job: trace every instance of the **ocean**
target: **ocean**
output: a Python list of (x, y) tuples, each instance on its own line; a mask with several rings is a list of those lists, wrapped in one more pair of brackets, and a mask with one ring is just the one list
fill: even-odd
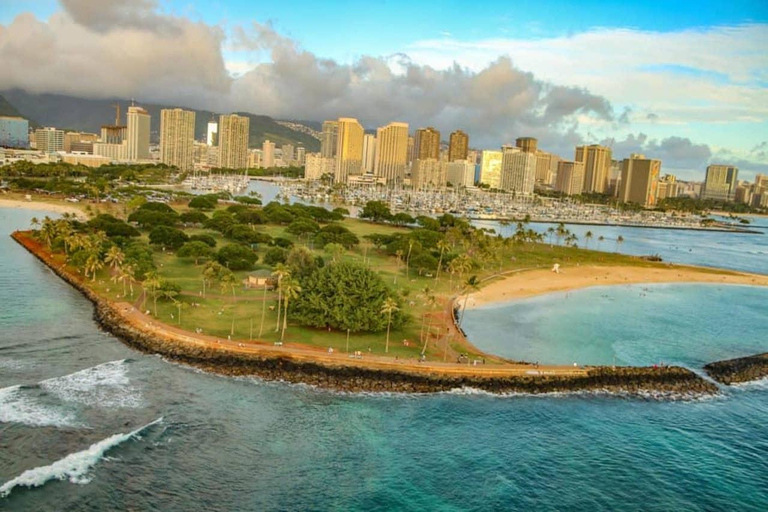
[[(581, 394), (493, 396), (468, 389), (429, 395), (345, 394), (303, 386), (208, 374), (131, 350), (95, 326), (92, 305), (6, 236), (41, 213), (0, 208), (0, 510), (8, 510), (514, 510), (768, 510), (768, 380), (723, 390), (717, 396), (696, 400), (660, 400), (586, 393)], [(697, 368), (711, 357), (732, 357), (767, 347), (764, 325), (768, 311), (765, 292), (747, 287), (667, 285), (587, 290), (529, 300), (466, 313), (469, 335), (485, 348), (556, 361), (650, 363), (658, 359)], [(697, 237), (685, 239), (698, 254)], [(706, 233), (707, 245), (718, 235)], [(570, 353), (573, 340), (583, 344)]]

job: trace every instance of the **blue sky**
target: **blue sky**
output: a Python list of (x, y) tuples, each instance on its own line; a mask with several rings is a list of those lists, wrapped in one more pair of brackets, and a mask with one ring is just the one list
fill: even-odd
[[(621, 151), (656, 152), (673, 172), (700, 173), (707, 162), (734, 162), (751, 174), (768, 170), (768, 1), (699, 2), (537, 1), (335, 1), (159, 0), (59, 0), (0, 0), (0, 46), (9, 62), (18, 57), (19, 66), (6, 66), (0, 74), (0, 87), (14, 86), (42, 92), (74, 92), (95, 96), (111, 93), (154, 101), (177, 101), (188, 106), (246, 110), (286, 118), (358, 117), (369, 127), (400, 119), (415, 125), (435, 124), (442, 129), (466, 128), (478, 146), (494, 147), (521, 135), (534, 135), (568, 158), (574, 144), (615, 140)], [(32, 70), (27, 67), (33, 56), (52, 52), (56, 57)], [(461, 100), (471, 90), (476, 106)], [(127, 39), (132, 53), (120, 52)], [(33, 53), (41, 42), (50, 45)]]

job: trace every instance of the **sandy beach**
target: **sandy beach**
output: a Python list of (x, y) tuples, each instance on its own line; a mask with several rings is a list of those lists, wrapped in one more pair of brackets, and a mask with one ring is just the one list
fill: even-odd
[(67, 213), (73, 214), (82, 219), (86, 219), (87, 218), (83, 211), (75, 206), (45, 202), (35, 200), (29, 201), (13, 199), (0, 198), (0, 208), (14, 208), (39, 211), (62, 214)]
[(526, 271), (495, 280), (486, 284), (477, 292), (470, 295), (466, 307), (476, 307), (491, 303), (500, 302), (556, 292), (560, 292), (596, 286), (632, 284), (671, 283), (708, 283), (768, 286), (768, 276), (763, 275), (733, 272), (717, 273), (718, 271), (685, 266), (648, 268), (643, 267), (609, 266), (580, 266), (568, 267), (561, 267), (559, 274), (547, 269), (538, 269)]

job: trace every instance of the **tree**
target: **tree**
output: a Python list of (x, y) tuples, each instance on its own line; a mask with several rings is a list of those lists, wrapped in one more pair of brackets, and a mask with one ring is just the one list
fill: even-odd
[(310, 250), (303, 246), (296, 246), (291, 248), (286, 257), (285, 264), (288, 268), (293, 276), (300, 280), (312, 274), (318, 267), (315, 257)]
[(592, 232), (591, 231), (587, 231), (584, 236), (585, 238), (585, 248), (589, 249), (589, 242), (593, 237), (594, 236)]
[(250, 270), (258, 259), (257, 254), (251, 249), (240, 244), (228, 244), (219, 249), (217, 256), (217, 261), (231, 270)]
[(92, 281), (95, 281), (97, 271), (104, 267), (104, 263), (97, 252), (92, 252), (87, 258), (85, 265), (86, 277), (90, 274), (92, 277)]
[(381, 313), (387, 316), (387, 329), (385, 347), (385, 353), (388, 353), (389, 344), (390, 336), (390, 332), (392, 320), (392, 314), (399, 310), (398, 304), (396, 300), (388, 296), (384, 301), (381, 308)]
[(464, 316), (466, 309), (468, 298), (471, 292), (479, 289), (480, 280), (476, 276), (472, 276), (465, 282), (465, 291), (464, 289), (465, 296), (460, 320), (459, 321), (459, 326), (462, 326)]
[(360, 218), (368, 218), (375, 222), (382, 222), (390, 220), (392, 218), (392, 214), (388, 205), (382, 201), (368, 201), (359, 215)]
[(415, 223), (415, 220), (412, 216), (408, 214), (403, 212), (396, 213), (391, 218), (392, 223), (399, 226), (403, 226)]
[(133, 282), (135, 274), (135, 269), (133, 265), (129, 264), (123, 264), (118, 270), (118, 280), (123, 283), (123, 296), (125, 296), (126, 290), (125, 286), (127, 281), (129, 285), (131, 298), (133, 298)]
[(346, 249), (350, 249), (359, 244), (359, 240), (357, 236), (344, 226), (337, 224), (329, 224), (318, 232), (315, 238), (316, 243), (320, 246), (323, 247), (329, 243), (337, 243), (343, 245)]
[(216, 261), (209, 261), (204, 267), (202, 275), (203, 275), (203, 288), (202, 292), (204, 298), (205, 296), (206, 285), (217, 279), (221, 273), (223, 268), (221, 264)]
[(190, 241), (199, 241), (204, 243), (212, 248), (216, 247), (217, 243), (215, 239), (211, 235), (205, 234), (197, 234), (195, 235), (191, 235), (189, 238)]
[(213, 253), (212, 248), (202, 241), (190, 241), (181, 246), (177, 253), (177, 256), (183, 258), (194, 258), (195, 265), (198, 265), (201, 259), (207, 259), (211, 257)]
[(125, 256), (123, 252), (118, 246), (113, 246), (109, 248), (106, 254), (104, 261), (115, 271), (124, 264)]
[(160, 246), (174, 250), (178, 249), (190, 240), (187, 234), (180, 230), (169, 226), (155, 226), (149, 234), (149, 240), (151, 244)]
[(162, 281), (159, 275), (155, 272), (151, 272), (145, 279), (143, 285), (145, 295), (148, 288), (152, 294), (154, 307), (154, 316), (157, 317), (157, 292), (161, 285)]
[(283, 279), (289, 278), (291, 275), (290, 271), (284, 264), (280, 263), (275, 266), (275, 270), (271, 274), (277, 278), (278, 299), (277, 312), (278, 312), (276, 325), (275, 332), (279, 330), (281, 312), (282, 294), (282, 289), (281, 285)]
[(602, 235), (598, 237), (598, 245), (597, 250), (600, 250), (600, 246), (603, 241), (605, 240), (603, 236)]
[(320, 228), (319, 224), (313, 220), (304, 218), (299, 218), (292, 222), (286, 229), (287, 232), (295, 235), (300, 237), (306, 235), (314, 234), (318, 232)]
[(266, 252), (263, 259), (264, 263), (268, 265), (273, 266), (279, 263), (285, 263), (287, 257), (288, 251), (280, 247), (270, 247)]
[(619, 235), (616, 240), (616, 251), (618, 254), (620, 245), (625, 241), (623, 236), (621, 235)]
[(335, 243), (327, 243), (322, 249), (331, 257), (333, 262), (341, 261), (341, 257), (344, 253), (344, 248), (341, 244)]
[(197, 196), (191, 200), (188, 204), (189, 208), (201, 210), (213, 210), (217, 206), (219, 198), (217, 194), (206, 194)]
[(302, 289), (292, 278), (289, 277), (281, 281), (281, 285), (284, 304), (283, 324), (280, 341), (283, 341), (287, 325), (288, 309), (290, 300), (297, 298)]
[(444, 254), (447, 251), (451, 248), (449, 243), (446, 240), (442, 239), (437, 243), (437, 248), (440, 252), (437, 268), (436, 277), (435, 276), (436, 281), (439, 281), (440, 270), (441, 270)]
[[(331, 328), (343, 330), (349, 329), (353, 332), (378, 332), (386, 329), (386, 320), (381, 314), (381, 308), (385, 299), (393, 295), (377, 273), (359, 264), (350, 262), (340, 262), (320, 268), (302, 281), (302, 293), (294, 302), (293, 317), (302, 324), (318, 328)], [(395, 327), (404, 324), (406, 317), (400, 313), (393, 313), (391, 324)]]
[(186, 212), (182, 213), (179, 218), (182, 223), (189, 224), (198, 224), (202, 225), (208, 220), (208, 216), (204, 213), (200, 211), (193, 210)]
[(222, 293), (225, 293), (229, 289), (231, 289), (233, 302), (233, 315), (230, 335), (234, 335), (235, 317), (235, 308), (236, 296), (235, 291), (238, 281), (234, 273), (226, 269), (221, 269), (218, 277)]

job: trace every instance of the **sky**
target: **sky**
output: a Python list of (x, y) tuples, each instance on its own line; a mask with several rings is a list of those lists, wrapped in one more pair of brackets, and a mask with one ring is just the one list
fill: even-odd
[(519, 1), (295, 1), (269, 2), (238, 0), (41, 0), (25, 2), (0, 0), (0, 89), (10, 88), (102, 98), (119, 97), (221, 111), (246, 111), (287, 119), (320, 120), (355, 116), (369, 129), (394, 121), (407, 121), (413, 129), (432, 124), (446, 134), (457, 128), (469, 132), (473, 148), (494, 149), (521, 136), (538, 137), (542, 148), (572, 159), (576, 144), (600, 143), (612, 146), (616, 159), (638, 152), (663, 160), (662, 170), (687, 179), (701, 179), (708, 163), (738, 164), (742, 180), (768, 170), (768, 2), (762, 1)]

